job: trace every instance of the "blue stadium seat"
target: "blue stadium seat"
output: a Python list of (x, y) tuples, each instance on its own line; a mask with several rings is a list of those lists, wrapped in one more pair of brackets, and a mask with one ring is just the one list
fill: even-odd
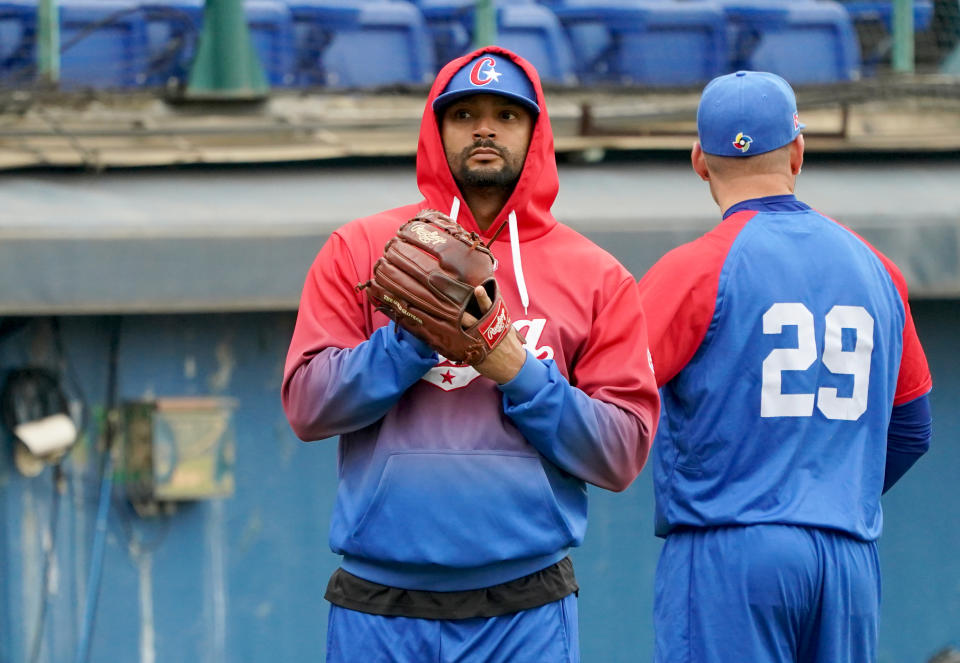
[[(573, 57), (568, 39), (557, 17), (550, 9), (531, 0), (496, 0), (497, 26), (497, 45), (514, 51), (529, 61), (537, 68), (543, 81), (555, 83), (571, 83), (576, 80)], [(434, 39), (438, 64), (442, 65), (451, 60), (472, 50), (472, 34), (474, 22), (474, 0), (418, 0), (418, 4), (426, 19)]]
[[(877, 65), (889, 58), (893, 44), (892, 36), (893, 26), (893, 0), (842, 0), (842, 5), (853, 21), (855, 29), (861, 38), (862, 68), (865, 76), (874, 75)], [(918, 32), (930, 28), (934, 12), (933, 2), (929, 0), (912, 0), (914, 31)]]
[(860, 75), (859, 44), (849, 16), (840, 4), (829, 0), (783, 2), (782, 0), (720, 0), (732, 29), (733, 39), (730, 69), (745, 69), (771, 71), (782, 76), (792, 84), (830, 83), (857, 79)]
[(581, 80), (588, 83), (605, 81), (656, 86), (687, 86), (702, 83), (727, 70), (727, 27), (722, 9), (710, 0), (695, 0), (684, 2), (644, 0), (555, 0), (551, 5), (567, 30), (576, 58), (577, 72)]
[(572, 51), (567, 37), (558, 18), (550, 9), (531, 2), (505, 4), (498, 10), (498, 44), (519, 54), (532, 63), (537, 69), (543, 80), (556, 83), (572, 83), (576, 81)]
[[(142, 0), (140, 7), (146, 27), (149, 57), (146, 86), (160, 86), (186, 81), (197, 50), (204, 23), (204, 0)], [(291, 13), (284, 3), (274, 0), (245, 0), (244, 7), (251, 38), (270, 86), (288, 86), (294, 82), (293, 24)]]
[(188, 79), (191, 64), (196, 54), (203, 23), (204, 11), (204, 0), (150, 0), (140, 3), (146, 25), (149, 57), (146, 85), (153, 87), (184, 83)]
[(142, 85), (146, 82), (148, 58), (146, 27), (137, 3), (125, 0), (59, 0), (61, 52), (60, 73), (62, 87), (66, 89), (87, 87), (100, 89), (111, 88), (130, 88)]
[(259, 57), (265, 74), (270, 85), (276, 87), (293, 86), (296, 81), (293, 24), (293, 16), (287, 5), (277, 0), (245, 0), (244, 7), (253, 46)]
[[(882, 22), (888, 32), (892, 32), (893, 16), (893, 0), (843, 0), (842, 4), (855, 23), (868, 22)], [(925, 30), (930, 27), (934, 11), (933, 2), (929, 0), (912, 0), (913, 10), (914, 29), (918, 31)]]
[[(162, 86), (186, 81), (197, 50), (204, 23), (204, 0), (142, 0), (140, 5), (147, 31), (149, 59), (146, 86)], [(283, 3), (275, 0), (245, 0), (244, 8), (252, 42), (270, 86), (290, 86), (294, 81), (293, 23), (289, 8)]]
[(0, 86), (11, 87), (27, 84), (33, 79), (35, 72), (36, 8), (36, 2), (29, 0), (5, 0), (0, 3)]
[(394, 0), (288, 0), (294, 19), (296, 40), (297, 84), (301, 86), (374, 87), (392, 84), (423, 84), (430, 81), (435, 70), (435, 62), (426, 25), (418, 8), (410, 3)]

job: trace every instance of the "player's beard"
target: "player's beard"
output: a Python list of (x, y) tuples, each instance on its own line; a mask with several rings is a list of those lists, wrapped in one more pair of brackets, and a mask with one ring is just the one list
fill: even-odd
[[(455, 179), (460, 187), (475, 188), (493, 188), (512, 189), (519, 178), (523, 165), (523, 158), (518, 158), (507, 148), (488, 139), (478, 141), (465, 148), (455, 158), (454, 165), (451, 169)], [(472, 168), (466, 164), (472, 152), (479, 148), (488, 148), (496, 150), (501, 157), (503, 162), (501, 166), (476, 167)]]

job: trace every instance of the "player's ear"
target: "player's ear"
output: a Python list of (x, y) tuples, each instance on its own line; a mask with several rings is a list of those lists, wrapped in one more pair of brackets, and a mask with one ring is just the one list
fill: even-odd
[(804, 142), (803, 135), (799, 134), (792, 142), (789, 149), (790, 157), (790, 166), (792, 175), (797, 176), (801, 171), (804, 154)]
[(693, 145), (691, 152), (691, 161), (693, 169), (702, 180), (709, 181), (710, 177), (703, 151), (699, 141), (696, 141)]

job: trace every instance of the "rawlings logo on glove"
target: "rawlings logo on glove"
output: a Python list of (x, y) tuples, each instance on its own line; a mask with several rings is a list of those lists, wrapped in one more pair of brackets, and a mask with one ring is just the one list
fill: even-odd
[[(367, 298), (376, 308), (445, 357), (459, 363), (480, 364), (503, 339), (511, 328), (509, 313), (500, 295), (494, 275), (496, 260), (477, 234), (467, 232), (453, 220), (434, 210), (424, 210), (398, 229), (396, 235), (387, 242), (383, 256), (374, 264), (373, 279), (356, 286), (366, 292)], [(482, 285), (493, 303), (488, 310), (482, 313), (473, 290)], [(478, 320), (474, 325), (464, 328), (464, 313), (469, 313)]]
[[(484, 330), (483, 323), (480, 324), (482, 336), (491, 347), (495, 346), (502, 338), (508, 330), (510, 326), (509, 316), (505, 306), (501, 299), (498, 303), (498, 311), (494, 312), (492, 316), (485, 316), (489, 319), (489, 324)], [(496, 307), (491, 307), (491, 311)]]
[(411, 231), (415, 233), (420, 242), (427, 245), (435, 246), (446, 242), (446, 239), (438, 232), (430, 229), (421, 223), (417, 223), (411, 225)]

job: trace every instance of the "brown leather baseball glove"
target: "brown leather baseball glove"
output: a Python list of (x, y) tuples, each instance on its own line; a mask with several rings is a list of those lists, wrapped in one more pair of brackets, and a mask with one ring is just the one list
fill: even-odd
[[(384, 254), (374, 265), (373, 278), (357, 287), (365, 290), (370, 302), (399, 325), (422, 340), (446, 358), (459, 363), (480, 364), (512, 329), (509, 314), (500, 294), (494, 275), (497, 263), (495, 258), (476, 233), (469, 233), (447, 216), (435, 210), (422, 210), (418, 215), (401, 226), (385, 246)], [(480, 285), (484, 287), (493, 305), (485, 312), (481, 312), (473, 290)], [(465, 311), (479, 320), (468, 328), (462, 327)]]

